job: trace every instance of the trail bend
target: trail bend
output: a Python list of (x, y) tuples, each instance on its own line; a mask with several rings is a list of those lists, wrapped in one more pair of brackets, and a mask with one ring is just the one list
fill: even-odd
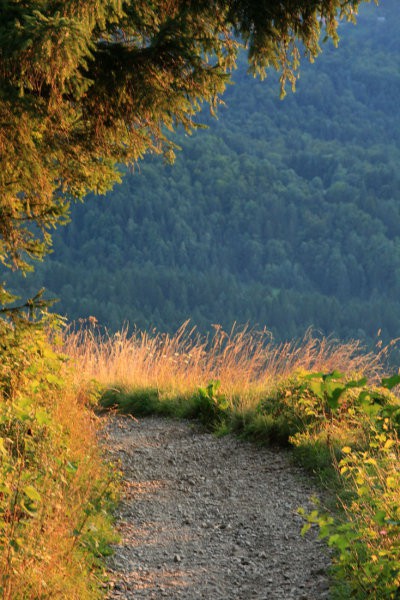
[(296, 511), (299, 506), (310, 507), (310, 498), (315, 491), (302, 470), (293, 465), (287, 452), (273, 449), (261, 449), (231, 436), (217, 438), (190, 423), (155, 417), (137, 420), (121, 416), (111, 416), (106, 429), (106, 445), (113, 460), (119, 460), (124, 474), (124, 494), (116, 516), (121, 539), (109, 561), (110, 587), (107, 598), (111, 600), (133, 599), (211, 600), (322, 600), (329, 597), (327, 571), (329, 559), (325, 546), (313, 534), (300, 537), (302, 521)]

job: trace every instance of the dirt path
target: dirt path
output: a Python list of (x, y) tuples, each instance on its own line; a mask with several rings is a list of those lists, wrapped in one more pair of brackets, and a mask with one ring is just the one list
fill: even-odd
[(307, 506), (313, 491), (301, 471), (293, 466), (285, 452), (260, 449), (229, 436), (218, 439), (187, 423), (157, 418), (149, 418), (138, 421), (125, 417), (112, 417), (109, 424), (107, 445), (111, 450), (112, 457), (121, 460), (125, 479), (125, 495), (118, 512), (119, 528), (122, 539), (109, 563), (112, 584), (108, 599), (129, 599), (284, 600), (321, 600), (329, 597), (326, 574), (328, 562), (325, 547), (312, 536), (303, 538), (299, 535), (302, 522), (295, 510), (300, 506)]

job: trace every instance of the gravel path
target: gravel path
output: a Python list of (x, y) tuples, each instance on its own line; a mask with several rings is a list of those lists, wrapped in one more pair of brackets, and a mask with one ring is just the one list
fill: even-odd
[(319, 600), (329, 597), (326, 570), (329, 563), (325, 546), (312, 535), (302, 538), (299, 533), (302, 523), (295, 510), (300, 506), (308, 506), (313, 490), (302, 472), (291, 464), (287, 452), (262, 449), (228, 436), (219, 439), (185, 422), (157, 418), (135, 419), (117, 416), (111, 417), (107, 429), (107, 445), (113, 459), (121, 459), (125, 482), (125, 493), (117, 515), (121, 541), (109, 563), (111, 581), (108, 599), (233, 600)]

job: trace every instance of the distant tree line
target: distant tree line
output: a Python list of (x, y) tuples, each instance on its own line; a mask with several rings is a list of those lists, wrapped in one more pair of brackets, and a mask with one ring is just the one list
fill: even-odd
[[(174, 165), (165, 165), (158, 159), (147, 159), (107, 196), (73, 207), (71, 224), (55, 235), (53, 256), (37, 269), (36, 280), (62, 299), (57, 309), (73, 319), (92, 315), (114, 330), (127, 320), (133, 325), (172, 330), (189, 317), (204, 331), (215, 321), (228, 328), (234, 321), (269, 327), (279, 339), (301, 335), (309, 325), (343, 337), (360, 337), (372, 343), (379, 328), (386, 340), (400, 335), (400, 120), (397, 105), (400, 90), (399, 55), (400, 6), (391, 0), (384, 1), (382, 9), (367, 5), (361, 13), (359, 27), (344, 23), (338, 28), (341, 41), (338, 51), (328, 45), (314, 66), (303, 63), (296, 93), (280, 101), (277, 77), (266, 83), (248, 77), (244, 58), (224, 97), (228, 109), (220, 108), (217, 122), (204, 112), (199, 119), (210, 127), (189, 137), (183, 130), (174, 140), (182, 148)], [(20, 283), (19, 289), (27, 292), (30, 279)]]

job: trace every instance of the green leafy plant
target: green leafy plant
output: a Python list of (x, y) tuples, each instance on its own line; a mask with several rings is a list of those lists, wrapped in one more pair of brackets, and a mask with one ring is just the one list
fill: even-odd
[(203, 425), (213, 428), (221, 424), (226, 417), (230, 407), (230, 403), (226, 397), (218, 391), (220, 386), (220, 381), (216, 380), (211, 382), (205, 387), (199, 387), (194, 397), (194, 403), (197, 416)]
[(67, 597), (76, 600), (98, 598), (98, 556), (113, 538), (110, 521), (106, 514), (115, 496), (116, 477), (103, 464), (98, 451), (92, 417), (71, 387), (66, 359), (61, 353), (56, 353), (49, 342), (49, 335), (56, 339), (60, 321), (49, 313), (38, 298), (22, 307), (3, 309), (0, 319), (0, 595), (4, 600), (32, 598)]
[(378, 600), (394, 600), (400, 598), (400, 449), (397, 429), (398, 425), (399, 403), (384, 390), (391, 390), (400, 383), (400, 376), (395, 376), (383, 379), (381, 389), (367, 389), (363, 380), (342, 385), (335, 385), (326, 391), (324, 379), (317, 391), (325, 398), (334, 414), (340, 410), (339, 399), (346, 390), (356, 387), (362, 387), (354, 403), (358, 417), (363, 415), (368, 425), (368, 444), (363, 448), (354, 448), (349, 445), (341, 447), (341, 458), (335, 465), (342, 484), (341, 503), (342, 512), (334, 518), (315, 510), (308, 514), (304, 510), (300, 511), (307, 521), (303, 529), (304, 534), (314, 523), (319, 526), (321, 538), (326, 538), (329, 544), (335, 551), (333, 571), (337, 584), (335, 590), (342, 590), (340, 597), (371, 598)]
[(310, 389), (321, 402), (321, 408), (325, 417), (338, 409), (341, 397), (349, 390), (362, 387), (366, 385), (367, 381), (365, 377), (358, 380), (345, 381), (344, 374), (336, 370), (328, 374), (320, 373), (313, 373), (303, 377), (304, 383), (301, 388), (302, 393)]
[[(186, 388), (174, 389), (170, 378), (164, 390), (150, 385), (146, 390), (133, 388), (131, 400), (127, 391), (109, 392), (108, 399), (111, 406), (116, 401), (123, 411), (134, 411), (144, 403), (145, 409), (159, 414), (199, 419), (204, 426), (218, 434), (232, 432), (262, 444), (290, 445), (294, 458), (316, 476), (330, 492), (331, 513), (326, 514), (318, 507), (309, 514), (302, 512), (306, 521), (304, 532), (312, 525), (320, 526), (320, 534), (334, 550), (333, 574), (334, 578), (333, 597), (342, 600), (349, 598), (398, 599), (399, 574), (398, 570), (399, 550), (399, 452), (398, 433), (400, 402), (394, 391), (400, 380), (400, 376), (386, 377), (379, 383), (370, 384), (366, 378), (352, 375), (367, 370), (353, 367), (347, 373), (344, 366), (339, 370), (309, 372), (297, 370), (279, 378), (267, 388), (264, 381), (254, 378), (245, 393), (229, 392), (223, 377), (221, 382), (212, 379), (208, 385), (192, 389), (194, 377)], [(185, 376), (190, 372), (190, 364), (185, 362)], [(153, 351), (150, 364), (155, 368)], [(376, 379), (376, 362), (372, 371)], [(180, 356), (174, 349), (173, 358)], [(154, 403), (149, 401), (154, 393)], [(168, 359), (167, 364), (176, 364)]]
[(320, 538), (326, 538), (329, 545), (335, 550), (333, 574), (337, 581), (346, 586), (348, 597), (361, 599), (369, 597), (378, 600), (393, 600), (398, 598), (400, 593), (400, 474), (398, 468), (400, 456), (398, 442), (377, 432), (372, 439), (369, 450), (361, 452), (355, 451), (348, 447), (343, 448), (344, 457), (337, 465), (344, 484), (351, 493), (352, 499), (343, 505), (343, 515), (335, 518), (315, 510), (308, 514), (301, 510), (307, 521), (303, 529), (304, 534), (314, 523), (320, 527)]

